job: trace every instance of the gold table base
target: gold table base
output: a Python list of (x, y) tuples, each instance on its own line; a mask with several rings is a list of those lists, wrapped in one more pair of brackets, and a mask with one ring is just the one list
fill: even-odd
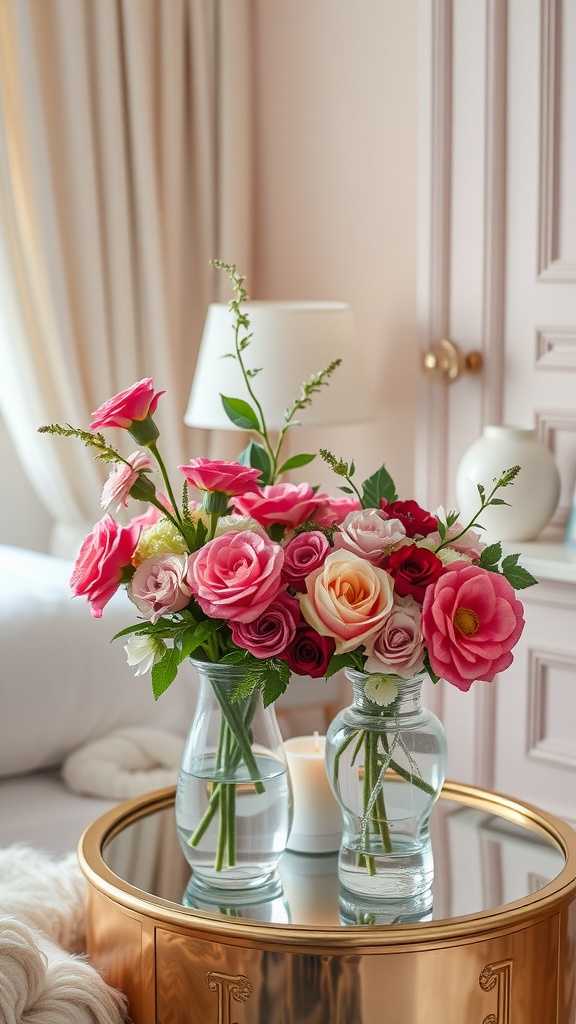
[(567, 825), (518, 801), (455, 783), (446, 783), (444, 797), (500, 814), (524, 826), (549, 833), (563, 850), (567, 863), (561, 874), (541, 890), (514, 903), (469, 917), (398, 927), (321, 928), (264, 924), (188, 910), (134, 888), (111, 872), (101, 854), (106, 841), (136, 819), (170, 805), (175, 791), (162, 791), (119, 806), (97, 821), (85, 832), (79, 847), (80, 862), (89, 882), (88, 953), (110, 983), (127, 993), (134, 1024), (574, 1024), (576, 1009), (576, 836)]

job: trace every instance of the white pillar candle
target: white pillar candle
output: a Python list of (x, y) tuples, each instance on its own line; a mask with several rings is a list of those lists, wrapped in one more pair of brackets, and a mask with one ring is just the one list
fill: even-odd
[(324, 761), (326, 737), (316, 733), (312, 736), (296, 737), (286, 740), (284, 744), (293, 788), (294, 806), (294, 820), (287, 848), (295, 852), (324, 853), (337, 851), (340, 845), (341, 827), (340, 811), (330, 788)]

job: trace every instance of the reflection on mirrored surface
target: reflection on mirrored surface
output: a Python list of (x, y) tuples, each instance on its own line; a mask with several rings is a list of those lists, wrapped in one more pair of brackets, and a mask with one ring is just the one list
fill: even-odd
[(399, 900), (375, 900), (365, 897), (361, 897), (341, 887), (339, 895), (339, 903), (340, 923), (344, 926), (416, 924), (432, 920), (433, 914), (433, 894), (431, 890), (409, 899)]
[(354, 898), (341, 892), (337, 874), (337, 855), (308, 856), (286, 852), (280, 863), (277, 887), (273, 892), (227, 899), (225, 906), (190, 882), (190, 870), (180, 850), (176, 835), (173, 809), (169, 807), (152, 813), (129, 824), (106, 844), (103, 853), (106, 864), (123, 880), (145, 892), (190, 909), (260, 921), (321, 927), (353, 926), (368, 923), (392, 923), (386, 917), (392, 915), (397, 923), (413, 923), (417, 920), (441, 919), (477, 913), (524, 897), (540, 889), (560, 873), (564, 865), (563, 853), (549, 835), (541, 830), (535, 831), (502, 817), (442, 799), (434, 813), (432, 823), (435, 877), (432, 893), (418, 906), (359, 906)]

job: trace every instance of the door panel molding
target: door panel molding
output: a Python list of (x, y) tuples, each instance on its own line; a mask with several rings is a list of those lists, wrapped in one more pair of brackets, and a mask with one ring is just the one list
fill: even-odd
[(562, 6), (560, 0), (541, 0), (540, 9), (541, 40), (540, 49), (540, 142), (537, 274), (538, 280), (544, 283), (576, 283), (576, 263), (563, 260), (559, 248), (560, 157), (561, 50)]
[(539, 648), (528, 650), (528, 682), (527, 705), (526, 756), (533, 760), (544, 761), (564, 770), (576, 770), (576, 742), (572, 746), (561, 740), (555, 740), (547, 735), (546, 723), (548, 707), (550, 681), (547, 673), (553, 668), (572, 671), (576, 676), (576, 654)]
[(535, 368), (540, 371), (576, 371), (576, 326), (555, 326), (545, 327), (536, 327), (535, 336)]

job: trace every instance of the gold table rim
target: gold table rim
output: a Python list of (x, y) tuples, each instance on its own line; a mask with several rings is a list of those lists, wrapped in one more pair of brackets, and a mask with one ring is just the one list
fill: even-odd
[(94, 888), (122, 906), (156, 922), (219, 938), (254, 941), (268, 945), (325, 946), (343, 948), (428, 945), (478, 937), (482, 934), (514, 929), (554, 912), (576, 888), (576, 832), (566, 823), (535, 806), (501, 793), (454, 781), (446, 781), (440, 798), (495, 814), (535, 832), (548, 834), (562, 851), (566, 862), (561, 872), (543, 888), (521, 899), (479, 913), (414, 925), (369, 925), (350, 928), (303, 925), (282, 925), (227, 918), (204, 911), (186, 908), (137, 888), (115, 874), (103, 858), (104, 845), (132, 822), (169, 807), (174, 803), (175, 786), (167, 787), (124, 802), (102, 815), (86, 828), (78, 843), (78, 858), (82, 872)]

